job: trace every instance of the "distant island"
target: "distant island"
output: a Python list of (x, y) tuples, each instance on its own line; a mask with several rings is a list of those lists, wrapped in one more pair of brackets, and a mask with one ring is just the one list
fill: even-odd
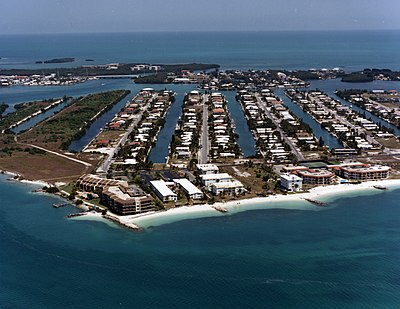
[(46, 63), (44, 64), (61, 63), (65, 63), (74, 62), (75, 60), (75, 58), (56, 58), (52, 59), (43, 61), (38, 61), (34, 62), (37, 64)]
[[(156, 65), (137, 63), (111, 63), (113, 64), (97, 65), (89, 65), (72, 68), (57, 68), (23, 69), (0, 69), (0, 75), (21, 75), (25, 76), (38, 75), (49, 75), (57, 71), (58, 76), (83, 76), (114, 75), (136, 75), (145, 73), (146, 74), (152, 73), (154, 74), (162, 72), (165, 73), (175, 73), (183, 71), (181, 70), (198, 71), (202, 71), (216, 69), (220, 67), (218, 64), (204, 64), (200, 63), (178, 64), (154, 64)], [(68, 59), (75, 59), (73, 58), (65, 58)], [(50, 63), (49, 61), (44, 63)]]

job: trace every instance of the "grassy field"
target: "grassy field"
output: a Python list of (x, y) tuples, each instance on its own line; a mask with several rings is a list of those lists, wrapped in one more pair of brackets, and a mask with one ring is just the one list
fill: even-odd
[(17, 104), (15, 107), (16, 111), (7, 115), (3, 117), (5, 118), (0, 118), (0, 130), (9, 128), (12, 124), (16, 123), (37, 112), (49, 106), (57, 100), (45, 100), (43, 101), (35, 101)]
[[(29, 154), (29, 152), (21, 151), (14, 151), (10, 154), (0, 154), (0, 169), (5, 170), (23, 175), (24, 178), (32, 180), (42, 180), (52, 182), (59, 181), (69, 183), (67, 182), (77, 179), (82, 174), (90, 171), (91, 168), (58, 156), (46, 153)], [(95, 160), (94, 165), (98, 162)]]
[[(25, 178), (35, 180), (42, 180), (52, 182), (60, 181), (68, 183), (70, 181), (75, 180), (84, 173), (90, 172), (97, 164), (102, 157), (95, 154), (76, 154), (73, 157), (91, 164), (93, 166), (86, 166), (81, 163), (75, 162), (63, 157), (57, 156), (30, 146), (27, 144), (35, 144), (49, 150), (57, 151), (68, 146), (71, 141), (84, 133), (87, 126), (94, 121), (96, 117), (126, 96), (130, 92), (122, 90), (117, 90), (103, 93), (91, 94), (76, 101), (66, 108), (54, 116), (40, 123), (28, 131), (18, 135), (18, 141), (14, 141), (14, 134), (2, 134), (0, 140), (0, 169), (22, 174)], [(28, 116), (44, 107), (52, 103), (46, 100), (46, 102), (26, 103), (19, 108), (18, 113), (14, 113), (4, 124), (13, 123)]]
[(29, 143), (42, 146), (54, 150), (63, 149), (67, 149), (69, 145), (74, 139), (78, 138), (84, 134), (87, 127), (100, 115), (102, 111), (105, 111), (118, 102), (130, 92), (128, 91), (120, 90), (91, 94), (78, 100), (66, 108), (56, 115), (40, 123), (30, 130), (20, 135), (20, 143)]
[(399, 140), (393, 137), (389, 138), (380, 138), (376, 140), (385, 147), (387, 148), (396, 149), (400, 149), (400, 144)]

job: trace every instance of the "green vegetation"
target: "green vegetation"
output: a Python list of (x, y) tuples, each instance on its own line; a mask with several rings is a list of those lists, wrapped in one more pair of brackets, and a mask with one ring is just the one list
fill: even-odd
[(294, 72), (288, 72), (288, 74), (290, 74), (300, 79), (305, 80), (312, 80), (319, 79), (319, 75), (317, 73), (308, 71), (296, 71)]
[(344, 89), (336, 92), (336, 95), (343, 99), (348, 100), (350, 99), (352, 95), (360, 95), (366, 93), (368, 93), (368, 90), (364, 89), (365, 90), (357, 89)]
[(371, 74), (364, 74), (364, 72), (353, 72), (342, 77), (341, 81), (344, 82), (352, 82), (356, 83), (361, 82), (371, 82), (374, 80), (374, 76)]
[(42, 190), (47, 193), (54, 194), (59, 192), (59, 189), (57, 187), (53, 186), (47, 187), (49, 186), (44, 186)]
[[(131, 67), (136, 65), (139, 63), (128, 63), (126, 64), (120, 64), (117, 69), (110, 70), (105, 66), (89, 66), (73, 68), (52, 68), (30, 69), (20, 69), (0, 70), (0, 75), (48, 75), (56, 71), (60, 77), (71, 76), (85, 76), (108, 75), (125, 75), (155, 72), (157, 71), (149, 71), (148, 69), (144, 71), (132, 71)], [(162, 65), (158, 65), (161, 66), (160, 71), (170, 73), (180, 72), (182, 70), (199, 71), (217, 68), (220, 66), (216, 64), (201, 64), (193, 63), (191, 64), (184, 64)]]
[(367, 68), (362, 71), (354, 72), (347, 74), (342, 77), (342, 81), (345, 82), (369, 82), (374, 80), (375, 79), (380, 79), (382, 78), (393, 81), (399, 81), (400, 79), (400, 72), (393, 71), (389, 69), (374, 69), (376, 68), (371, 69)]
[(142, 84), (160, 84), (169, 83), (173, 80), (169, 80), (168, 77), (168, 73), (164, 72), (160, 72), (153, 75), (141, 76), (135, 79), (135, 83)]
[(1, 117), (1, 116), (9, 106), (10, 105), (8, 105), (4, 103), (3, 103), (1, 104), (0, 105), (0, 119)]
[(29, 132), (21, 135), (22, 139), (29, 139), (35, 137), (37, 141), (47, 143), (55, 143), (58, 147), (66, 150), (72, 141), (82, 136), (93, 121), (103, 113), (109, 109), (127, 95), (131, 91), (123, 90), (117, 90), (102, 93), (92, 94), (78, 99), (68, 107), (53, 117), (41, 123), (35, 127)]
[(0, 130), (9, 128), (12, 124), (16, 123), (33, 114), (45, 108), (55, 102), (56, 100), (52, 99), (48, 99), (48, 100), (28, 102), (15, 105), (14, 107), (16, 111), (9, 114), (0, 119)]
[(75, 60), (75, 58), (56, 58), (52, 59), (43, 61), (36, 61), (36, 63), (44, 63), (48, 64), (55, 63), (63, 63), (74, 62)]

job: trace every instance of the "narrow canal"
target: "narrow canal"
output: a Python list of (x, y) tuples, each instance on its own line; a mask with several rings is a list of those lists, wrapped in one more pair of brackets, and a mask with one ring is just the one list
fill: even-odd
[(60, 104), (34, 117), (14, 128), (12, 131), (16, 133), (20, 133), (20, 132), (28, 130), (40, 122), (52, 116), (57, 112), (68, 106), (72, 101), (72, 99), (70, 99)]
[(228, 101), (228, 107), (229, 111), (234, 123), (235, 123), (235, 127), (234, 131), (239, 136), (237, 141), (243, 153), (244, 157), (255, 156), (256, 154), (256, 144), (253, 136), (251, 132), (248, 127), (247, 121), (243, 110), (240, 104), (236, 99), (236, 91), (227, 91), (223, 93)]
[(93, 138), (95, 138), (106, 124), (113, 119), (113, 118), (127, 103), (129, 101), (138, 93), (136, 92), (132, 92), (122, 99), (109, 110), (103, 114), (91, 124), (84, 135), (78, 139), (73, 141), (68, 148), (69, 151), (74, 152), (79, 152), (83, 150), (85, 146), (89, 144)]
[(310, 81), (311, 85), (310, 89), (318, 89), (324, 92), (328, 95), (349, 107), (354, 111), (358, 112), (362, 114), (365, 112), (366, 119), (370, 118), (375, 124), (380, 124), (388, 128), (393, 129), (395, 134), (400, 137), (400, 129), (386, 121), (365, 110), (338, 97), (335, 93), (336, 90), (351, 89), (364, 89), (369, 91), (374, 90), (396, 90), (400, 91), (400, 82), (390, 81), (375, 81), (367, 83), (345, 83), (340, 81), (340, 79), (334, 79), (330, 80), (316, 80)]
[(311, 127), (315, 136), (318, 138), (322, 138), (325, 144), (330, 148), (342, 148), (343, 145), (337, 138), (321, 127), (321, 125), (305, 112), (297, 105), (290, 100), (285, 94), (283, 89), (276, 89), (274, 92), (295, 115), (301, 119)]
[[(165, 117), (165, 123), (158, 136), (156, 144), (152, 149), (149, 156), (149, 160), (155, 163), (165, 163), (169, 152), (169, 145), (171, 141), (172, 135), (174, 134), (177, 122), (182, 112), (183, 101), (186, 93), (196, 89), (196, 85), (165, 85), (168, 90), (173, 90), (176, 94), (175, 101), (170, 107)], [(154, 89), (159, 90), (157, 89), (164, 85), (154, 85)]]

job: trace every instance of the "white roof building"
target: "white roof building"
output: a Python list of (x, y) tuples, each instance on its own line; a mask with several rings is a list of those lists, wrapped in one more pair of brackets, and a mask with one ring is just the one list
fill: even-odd
[(280, 183), (282, 187), (288, 191), (297, 191), (302, 190), (302, 185), (303, 179), (300, 177), (296, 175), (292, 174), (281, 174), (281, 178)]
[(200, 174), (215, 174), (219, 172), (219, 167), (214, 164), (197, 164), (196, 166)]
[(182, 178), (180, 179), (173, 179), (174, 182), (180, 185), (183, 190), (187, 196), (191, 199), (201, 199), (203, 196), (203, 194), (201, 190), (200, 190), (186, 178)]
[(233, 177), (226, 173), (217, 173), (215, 174), (208, 174), (200, 175), (201, 180), (204, 186), (209, 186), (215, 183), (223, 182), (227, 182), (232, 181)]
[(246, 190), (241, 182), (237, 180), (232, 180), (234, 181), (223, 182), (213, 183), (212, 186), (212, 193), (215, 195), (227, 194), (230, 195), (237, 195), (246, 192)]
[(155, 193), (163, 202), (168, 201), (176, 201), (177, 199), (177, 195), (169, 188), (168, 187), (166, 182), (162, 180), (154, 180), (149, 182), (152, 188)]

